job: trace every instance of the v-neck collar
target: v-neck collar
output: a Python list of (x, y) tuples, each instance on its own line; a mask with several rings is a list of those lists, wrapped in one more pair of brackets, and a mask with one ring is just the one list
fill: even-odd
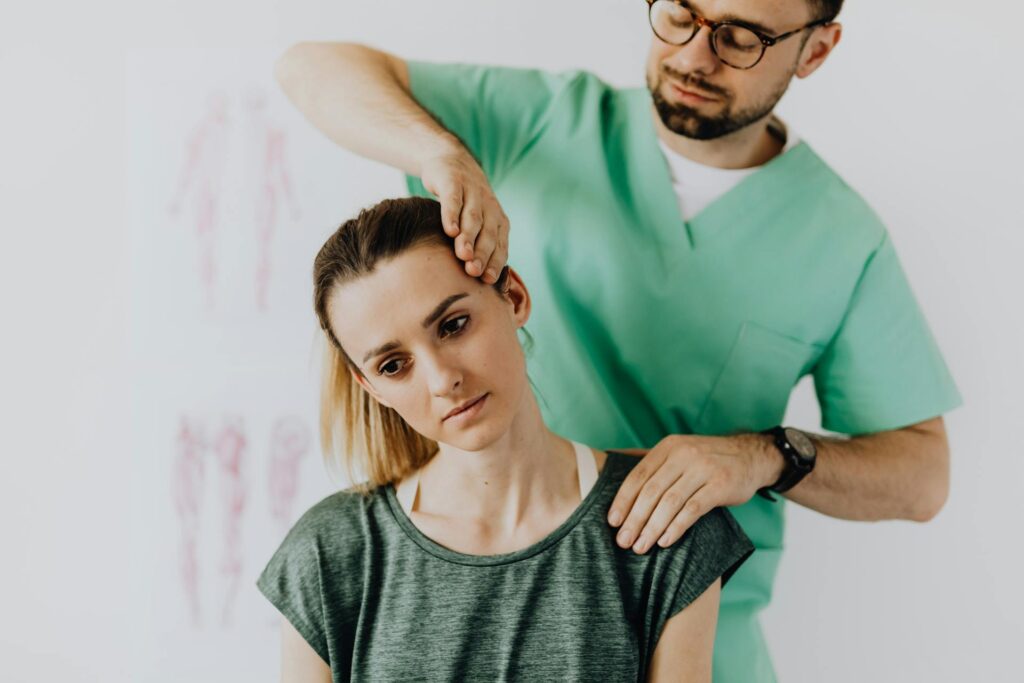
[(640, 209), (653, 224), (655, 233), (660, 237), (666, 248), (682, 256), (710, 245), (726, 225), (740, 218), (748, 219), (752, 212), (758, 215), (769, 215), (778, 209), (778, 204), (790, 201), (798, 190), (793, 183), (798, 182), (796, 177), (821, 163), (804, 140), (759, 167), (713, 201), (689, 221), (684, 220), (680, 210), (668, 162), (661, 148), (654, 125), (650, 96), (646, 89), (637, 88), (626, 91), (629, 112), (626, 136), (629, 141), (629, 155), (637, 172), (628, 174), (632, 192), (644, 204)]

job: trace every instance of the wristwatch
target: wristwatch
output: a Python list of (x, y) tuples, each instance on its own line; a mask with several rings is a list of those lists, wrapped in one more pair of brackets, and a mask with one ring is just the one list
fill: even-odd
[(773, 485), (758, 490), (758, 494), (771, 501), (776, 500), (769, 491), (782, 493), (792, 488), (814, 469), (817, 454), (815, 445), (805, 432), (789, 427), (776, 426), (761, 433), (773, 436), (774, 444), (785, 461), (785, 467), (779, 479)]

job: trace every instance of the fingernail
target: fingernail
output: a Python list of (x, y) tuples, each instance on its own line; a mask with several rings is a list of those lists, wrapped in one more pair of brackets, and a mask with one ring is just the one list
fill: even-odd
[(476, 270), (481, 271), (483, 266), (481, 262), (480, 261), (475, 259), (471, 262)]
[(613, 511), (609, 517), (609, 524), (616, 527), (620, 525), (622, 521), (622, 514), (618, 511)]
[(670, 540), (667, 534), (661, 537), (658, 541), (658, 545), (663, 548), (665, 548), (671, 545)]
[(617, 539), (620, 546), (624, 547), (629, 547), (633, 542), (633, 533), (627, 530), (622, 530), (618, 535)]
[(636, 543), (633, 547), (634, 552), (641, 554), (647, 551), (649, 545), (649, 541), (646, 536), (642, 536)]
[(486, 274), (488, 278), (493, 280), (497, 280), (497, 275), (496, 271), (492, 268), (487, 270)]

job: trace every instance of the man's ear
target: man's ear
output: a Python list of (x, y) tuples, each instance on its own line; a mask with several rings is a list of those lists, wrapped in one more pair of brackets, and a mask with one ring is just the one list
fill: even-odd
[(522, 279), (514, 269), (509, 267), (503, 289), (503, 295), (512, 305), (512, 310), (517, 328), (523, 327), (529, 318), (532, 308), (532, 304), (529, 293)]
[(391, 408), (391, 406), (387, 401), (383, 399), (365, 376), (361, 373), (351, 368), (350, 369), (353, 379), (379, 403), (385, 407)]
[(820, 67), (840, 41), (842, 34), (842, 26), (838, 23), (832, 23), (815, 28), (802, 50), (799, 63), (795, 75), (800, 78), (806, 78)]

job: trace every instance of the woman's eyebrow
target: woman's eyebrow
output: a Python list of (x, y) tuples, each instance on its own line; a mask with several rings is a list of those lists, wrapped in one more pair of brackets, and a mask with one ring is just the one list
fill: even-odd
[[(423, 328), (430, 327), (437, 319), (441, 317), (452, 304), (460, 299), (470, 296), (465, 292), (449, 296), (436, 306), (433, 310), (421, 323)], [(363, 358), (362, 362), (366, 363), (369, 359), (400, 347), (400, 343), (396, 341), (391, 341), (368, 351)]]
[(391, 341), (382, 345), (367, 352), (362, 361), (364, 364), (373, 357), (377, 356), (400, 347), (399, 343), (395, 341)]
[(421, 324), (423, 328), (429, 327), (439, 318), (444, 314), (448, 307), (456, 301), (457, 301), (470, 295), (465, 292), (449, 296), (436, 306), (434, 310), (423, 320)]

